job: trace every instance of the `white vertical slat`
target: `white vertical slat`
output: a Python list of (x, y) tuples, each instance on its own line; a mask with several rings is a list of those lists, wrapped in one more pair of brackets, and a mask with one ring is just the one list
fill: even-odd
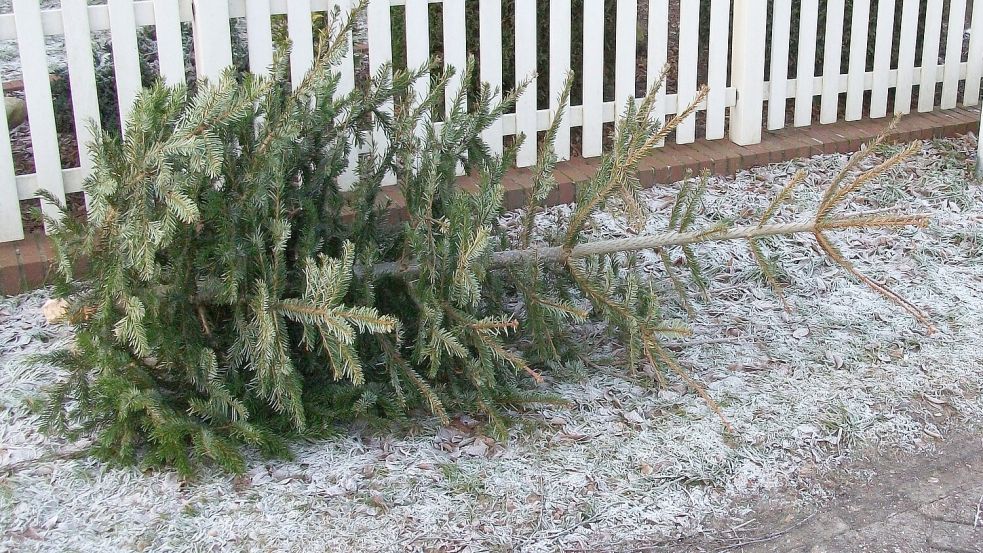
[(799, 32), (794, 117), (794, 127), (807, 126), (811, 124), (814, 101), (814, 85), (816, 54), (816, 42), (818, 30), (818, 20), (819, 0), (802, 0), (800, 11)]
[(615, 85), (615, 108), (616, 118), (622, 113), (628, 100), (635, 98), (636, 57), (637, 41), (637, 0), (619, 0), (617, 4), (616, 19)]
[[(466, 34), (465, 0), (444, 0), (443, 5), (444, 63), (456, 69), (456, 73), (451, 79), (446, 90), (446, 103), (449, 110), (451, 105), (463, 86), (463, 77), (467, 67)], [(466, 99), (462, 108), (467, 109)]]
[(974, 0), (971, 24), (971, 33), (968, 51), (968, 60), (967, 75), (963, 99), (963, 105), (972, 106), (979, 102), (980, 96), (981, 81), (983, 81), (983, 0)]
[(231, 28), (228, 2), (212, 0), (192, 0), (193, 12), (193, 28), (195, 51), (196, 74), (199, 78), (218, 79), (226, 68), (232, 65), (232, 53)]
[[(391, 9), (390, 0), (370, 0), (367, 9), (367, 35), (369, 43), (369, 62), (370, 70), (373, 77), (384, 65), (392, 63), (391, 23)], [(388, 147), (388, 140), (382, 128), (375, 127), (373, 136), (371, 148), (381, 155)], [(383, 184), (395, 184), (395, 176), (390, 174), (384, 179)], [(394, 103), (390, 102), (383, 106), (383, 110), (392, 112)]]
[[(47, 191), (62, 203), (65, 198), (61, 169), (61, 162), (50, 87), (48, 62), (43, 33), (39, 3), (35, 0), (15, 0), (13, 4), (24, 84), (24, 90), (30, 124), (32, 148), (39, 187)], [(42, 212), (48, 217), (58, 217), (58, 210), (45, 200), (41, 200)]]
[(291, 83), (295, 88), (299, 86), (312, 66), (314, 59), (314, 42), (311, 12), (311, 0), (291, 0), (287, 3), (288, 35), (291, 41), (290, 61)]
[[(429, 0), (407, 0), (405, 8), (407, 63), (409, 69), (414, 70), (428, 64), (430, 57), (429, 20)], [(429, 78), (420, 78), (414, 85), (417, 105), (425, 100), (429, 94), (430, 82)], [(423, 133), (425, 128), (424, 122), (422, 120), (417, 127), (418, 135)]]
[(125, 136), (127, 122), (134, 103), (142, 88), (139, 54), (136, 36), (136, 26), (133, 5), (133, 0), (108, 0), (108, 4), (110, 20), (110, 30), (112, 37), (112, 49), (115, 73), (118, 102), (123, 132)]
[(881, 118), (886, 116), (889, 85), (889, 77), (891, 61), (891, 55), (894, 42), (894, 34), (895, 0), (878, 0), (877, 18), (871, 103), (869, 114), (871, 118)]
[[(352, 33), (350, 32), (342, 39), (345, 43), (345, 52), (337, 67), (340, 77), (337, 94), (342, 95), (349, 93), (354, 89), (355, 85), (353, 40)], [(338, 25), (342, 25), (346, 23), (351, 15), (354, 0), (330, 0), (331, 10), (336, 6), (340, 9)]]
[(951, 0), (948, 24), (941, 105), (942, 110), (955, 108), (957, 104), (958, 86), (960, 79), (960, 70), (966, 11), (966, 0)]
[[(414, 70), (428, 63), (430, 56), (429, 18), (429, 0), (406, 0), (405, 8), (406, 52), (406, 58), (407, 66), (410, 70)], [(429, 86), (429, 81), (419, 83), (416, 88), (418, 92), (422, 90), (421, 99), (426, 96), (426, 90)]]
[(908, 114), (911, 109), (912, 90), (914, 79), (914, 71), (916, 55), (916, 44), (919, 13), (919, 0), (904, 0), (902, 7), (901, 27), (899, 35), (898, 74), (895, 95), (894, 108), (895, 114)]
[[(647, 59), (647, 91), (651, 91), (666, 66), (668, 54), (668, 0), (650, 0), (649, 6)], [(664, 84), (657, 92), (653, 107), (653, 115), (656, 120), (664, 121), (666, 90)], [(660, 141), (659, 146), (663, 145), (665, 141)]]
[[(587, 158), (601, 156), (603, 143), (602, 111), (603, 97), (603, 51), (604, 29), (602, 24), (604, 17), (604, 0), (584, 0), (583, 27), (584, 32), (583, 67), (582, 77), (583, 83), (583, 110), (582, 155)], [(592, 44), (596, 47), (586, 47)]]
[(736, 0), (734, 7), (733, 82), (737, 92), (737, 102), (731, 113), (730, 136), (732, 141), (740, 145), (749, 145), (761, 142), (763, 115), (765, 50), (765, 30), (767, 23), (767, 3), (756, 0)]
[(274, 56), (270, 4), (266, 1), (252, 1), (246, 3), (246, 20), (248, 43), (249, 66), (252, 73), (259, 75), (268, 75), (272, 65)]
[[(479, 72), (481, 81), (488, 84), (494, 90), (500, 90), (502, 86), (502, 34), (501, 30), (502, 12), (501, 0), (480, 0), (479, 9), (479, 39), (480, 63)], [(488, 145), (491, 152), (499, 155), (503, 150), (503, 124), (500, 118), (482, 132), (482, 140)]]
[(922, 50), (918, 100), (917, 108), (919, 112), (928, 112), (934, 109), (940, 46), (943, 11), (943, 0), (928, 0), (923, 37), (924, 42)]
[(79, 152), (80, 166), (85, 176), (91, 173), (93, 164), (88, 148), (100, 127), (100, 115), (96, 80), (94, 69), (91, 34), (86, 0), (62, 0), (62, 12), (65, 34), (65, 49), (68, 68), (75, 128)]
[[(462, 102), (460, 109), (467, 111), (468, 107), (467, 94), (460, 94), (464, 85), (464, 74), (467, 68), (465, 0), (444, 0), (442, 13), (443, 19), (444, 61), (447, 66), (453, 67), (456, 71), (449, 81), (445, 93), (445, 102), (447, 113), (450, 114), (452, 107), (460, 95)], [(459, 176), (464, 174), (464, 165), (458, 162), (456, 171)]]
[(24, 234), (14, 167), (8, 126), (5, 109), (0, 111), (0, 243), (10, 241), (24, 239)]
[(532, 77), (526, 90), (519, 98), (516, 107), (516, 132), (525, 135), (525, 140), (518, 151), (516, 162), (519, 167), (535, 165), (537, 154), (537, 134), (538, 128), (537, 105), (537, 86), (535, 76), (537, 69), (537, 54), (536, 3), (531, 1), (521, 1), (515, 3), (515, 71), (517, 83)]
[[(698, 57), (700, 36), (699, 31), (700, 2), (690, 1), (680, 3), (679, 40), (677, 74), (677, 111), (681, 111), (695, 99), (697, 88)], [(681, 145), (695, 141), (696, 117), (689, 117), (676, 128), (676, 142)]]
[[(354, 59), (352, 33), (350, 31), (341, 39), (345, 41), (345, 52), (336, 69), (340, 74), (336, 95), (340, 97), (350, 93), (355, 87), (354, 68)], [(339, 185), (342, 190), (350, 190), (357, 179), (357, 169), (358, 153), (355, 149), (354, 138), (349, 138), (349, 144), (352, 148), (348, 166), (339, 178)], [(346, 22), (352, 6), (352, 0), (331, 0), (331, 8), (340, 7), (340, 24)], [(265, 24), (269, 29), (269, 22), (268, 17)]]
[(848, 86), (845, 113), (845, 120), (850, 121), (859, 120), (862, 116), (865, 85), (866, 67), (869, 34), (868, 29), (870, 9), (870, 0), (854, 0), (851, 23), (851, 31), (849, 51)]
[(181, 23), (178, 3), (171, 0), (154, 0), (155, 26), (155, 31), (157, 42), (160, 73), (165, 83), (171, 86), (186, 83), (184, 59), (184, 49), (181, 34)]
[[(550, 106), (551, 112), (555, 114), (560, 109), (559, 98), (570, 71), (571, 47), (571, 0), (550, 0), (550, 67), (549, 72)], [(570, 159), (570, 114), (568, 109), (558, 126), (554, 147), (558, 159), (563, 160)]]
[[(731, 0), (712, 0), (710, 6), (711, 12), (709, 34), (709, 43), (708, 78), (709, 94), (707, 98), (706, 125), (706, 139), (723, 139), (725, 135), (726, 101), (726, 93), (729, 61), (728, 57), (730, 37), (729, 33), (731, 17), (730, 10)], [(758, 77), (758, 81), (763, 79), (763, 71)], [(761, 54), (763, 67), (763, 51), (762, 47)]]
[(788, 74), (788, 61), (790, 46), (791, 12), (792, 0), (775, 0), (773, 11), (771, 43), (771, 63), (769, 79), (770, 83), (768, 105), (768, 130), (774, 130), (784, 128), (786, 123), (786, 103), (788, 96), (787, 84)]
[(824, 49), (820, 119), (820, 123), (827, 124), (835, 122), (838, 115), (840, 70), (841, 64), (841, 53), (844, 46), (843, 41), (843, 20), (845, 9), (845, 0), (828, 0), (827, 5), (826, 24)]
[(978, 142), (977, 157), (975, 175), (977, 179), (983, 181), (983, 113), (981, 113), (981, 119), (979, 131), (977, 132)]
[[(428, 64), (430, 60), (429, 13), (429, 0), (407, 0), (405, 8), (405, 18), (407, 67), (411, 70), (415, 70)], [(415, 101), (413, 107), (417, 107), (424, 102), (430, 93), (430, 79), (428, 75), (416, 80), (414, 84)], [(422, 139), (424, 137), (431, 114), (426, 112), (415, 127), (416, 135)]]

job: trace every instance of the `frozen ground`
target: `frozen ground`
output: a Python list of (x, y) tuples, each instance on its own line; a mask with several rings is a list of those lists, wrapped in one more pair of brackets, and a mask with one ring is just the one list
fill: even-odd
[[(552, 375), (545, 386), (571, 401), (569, 408), (545, 408), (522, 413), (507, 444), (483, 437), (475, 421), (464, 416), (445, 429), (428, 420), (412, 435), (369, 436), (353, 431), (336, 440), (296, 445), (294, 461), (268, 464), (255, 459), (242, 478), (209, 472), (188, 483), (173, 475), (106, 466), (91, 459), (59, 459), (79, 447), (38, 435), (36, 412), (42, 386), (58, 378), (51, 370), (26, 368), (22, 357), (66, 341), (65, 329), (44, 324), (39, 313), (44, 290), (0, 302), (0, 549), (23, 551), (191, 550), (198, 551), (287, 550), (362, 551), (522, 551), (595, 550), (699, 535), (748, 498), (772, 490), (797, 490), (804, 501), (824, 499), (830, 490), (809, 484), (865, 447), (931, 450), (948, 430), (943, 420), (972, 424), (983, 421), (983, 351), (978, 336), (983, 323), (982, 186), (970, 180), (975, 138), (928, 143), (921, 153), (860, 192), (850, 210), (869, 211), (895, 206), (902, 212), (930, 212), (935, 219), (928, 229), (839, 233), (835, 238), (851, 261), (929, 311), (940, 332), (930, 337), (910, 318), (820, 258), (810, 238), (789, 238), (770, 243), (791, 283), (785, 292), (796, 310), (788, 314), (764, 286), (745, 245), (734, 243), (703, 248), (704, 258), (716, 266), (708, 301), (697, 303), (695, 346), (679, 348), (679, 356), (721, 405), (738, 434), (726, 439), (718, 419), (675, 378), (662, 392), (618, 364), (619, 350), (595, 327), (577, 329), (593, 346), (593, 362)], [(779, 220), (806, 217), (825, 184), (847, 157), (832, 155), (757, 168), (711, 182), (707, 204), (740, 223), (754, 220), (750, 205), (760, 210), (796, 169), (808, 167), (811, 177), (796, 199), (782, 210)], [(626, 235), (622, 218), (616, 212), (593, 221), (598, 235)], [(678, 186), (662, 186), (644, 193), (653, 207), (664, 206)], [(539, 230), (549, 229), (570, 210), (562, 205), (539, 216)], [(515, 212), (502, 219), (514, 226)], [(9, 465), (44, 456), (47, 460)]]

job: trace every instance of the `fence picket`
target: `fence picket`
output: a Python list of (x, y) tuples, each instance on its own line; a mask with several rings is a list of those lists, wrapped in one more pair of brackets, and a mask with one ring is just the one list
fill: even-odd
[(910, 112), (912, 100), (912, 91), (914, 80), (914, 71), (916, 55), (916, 43), (919, 13), (919, 0), (904, 0), (902, 7), (901, 29), (899, 35), (898, 76), (895, 91), (894, 109), (896, 114), (906, 114)]
[(763, 115), (766, 33), (760, 31), (767, 25), (767, 4), (756, 0), (737, 0), (734, 5), (733, 76), (733, 81), (737, 94), (737, 101), (731, 113), (730, 130), (730, 139), (739, 145), (749, 145), (761, 142)]
[(249, 68), (252, 73), (260, 75), (268, 75), (272, 66), (274, 53), (270, 4), (266, 1), (254, 2), (246, 2), (246, 22), (248, 41)]
[[(348, 32), (342, 39), (345, 44), (345, 53), (340, 60), (336, 70), (340, 73), (340, 77), (336, 94), (340, 96), (350, 93), (355, 86), (353, 40), (352, 33)], [(350, 190), (357, 179), (357, 172), (358, 152), (355, 147), (354, 138), (349, 138), (349, 145), (352, 149), (349, 155), (349, 162), (347, 168), (339, 177), (339, 185), (342, 190)], [(352, 0), (331, 0), (330, 9), (340, 8), (340, 20), (336, 23), (340, 25), (347, 21), (352, 5)]]
[(637, 0), (619, 0), (617, 3), (616, 18), (615, 87), (615, 109), (616, 115), (622, 113), (628, 100), (635, 98), (635, 86), (637, 62), (636, 58), (637, 38), (636, 34), (638, 9)]
[(295, 89), (300, 85), (313, 64), (314, 58), (314, 43), (311, 10), (311, 0), (290, 0), (287, 4), (287, 21), (288, 35), (291, 41), (290, 62), (291, 83)]
[(108, 4), (112, 39), (112, 49), (119, 109), (123, 132), (125, 136), (127, 122), (134, 103), (142, 88), (142, 81), (136, 31), (133, 0), (108, 0)]
[(943, 0), (928, 0), (925, 21), (925, 31), (923, 35), (923, 44), (917, 108), (919, 112), (927, 112), (932, 110), (935, 104), (935, 100), (941, 35), (941, 28), (943, 13)]
[[(668, 0), (649, 0), (648, 40), (647, 49), (647, 89), (651, 90), (664, 71), (667, 63), (668, 39)], [(664, 121), (665, 111), (666, 88), (664, 82), (656, 96), (653, 109), (653, 115), (656, 119)], [(663, 145), (664, 141), (660, 141), (659, 146)]]
[[(590, 158), (600, 156), (602, 152), (603, 136), (603, 78), (604, 72), (603, 47), (583, 48), (583, 70), (582, 74), (583, 94), (582, 156)], [(604, 0), (584, 0), (583, 27), (584, 36), (582, 41), (586, 45), (600, 45), (604, 43), (604, 26), (597, 23), (604, 19)]]
[(88, 151), (88, 146), (100, 129), (100, 114), (97, 87), (93, 61), (92, 42), (86, 0), (62, 0), (62, 16), (65, 23), (65, 42), (66, 60), (69, 72), (69, 80), (76, 137), (79, 153), (80, 166), (85, 176), (91, 173), (93, 163)]
[(797, 55), (796, 90), (794, 114), (794, 127), (807, 126), (811, 124), (814, 101), (814, 88), (816, 45), (818, 29), (818, 20), (819, 0), (802, 0), (800, 12), (798, 50)]
[[(41, 11), (37, 0), (15, 0), (13, 4), (24, 84), (24, 91), (31, 130), (31, 139), (34, 161), (39, 188), (45, 190), (60, 202), (64, 202), (65, 196), (59, 149), (48, 70), (48, 62), (41, 22)], [(42, 198), (41, 207), (44, 215), (55, 218), (59, 215), (57, 207)]]
[[(681, 110), (696, 98), (697, 86), (699, 42), (700, 38), (699, 33), (700, 2), (681, 2), (680, 7), (679, 36), (677, 74), (677, 111)], [(695, 117), (689, 117), (676, 128), (676, 143), (681, 144), (693, 143), (695, 139), (696, 122)]]
[(825, 124), (834, 123), (837, 119), (839, 100), (839, 87), (841, 60), (841, 53), (843, 46), (843, 20), (845, 9), (845, 0), (828, 0), (827, 6), (823, 64), (820, 123)]
[(877, 23), (875, 31), (875, 47), (873, 77), (869, 117), (874, 118), (886, 117), (889, 86), (889, 78), (894, 35), (893, 28), (895, 17), (895, 0), (879, 0), (877, 10)]
[(20, 240), (24, 238), (24, 232), (13, 160), (9, 129), (5, 109), (0, 111), (0, 242)]
[(516, 105), (516, 133), (525, 134), (525, 140), (518, 151), (516, 162), (519, 167), (535, 166), (537, 155), (537, 135), (538, 127), (536, 70), (537, 72), (537, 55), (536, 2), (522, 1), (515, 3), (515, 65), (516, 83), (529, 79), (529, 85), (525, 92), (520, 96)]
[[(428, 11), (430, 4), (427, 0), (406, 0), (406, 65), (410, 70), (414, 70), (430, 62), (430, 17)], [(430, 79), (422, 79), (415, 85), (418, 101), (426, 98), (430, 83)]]
[(726, 103), (726, 95), (729, 61), (728, 57), (730, 42), (729, 30), (731, 19), (731, 14), (730, 10), (731, 0), (713, 0), (710, 6), (711, 11), (709, 33), (709, 42), (708, 79), (709, 93), (707, 99), (706, 122), (706, 139), (723, 139), (725, 135)]
[(946, 47), (941, 105), (942, 110), (956, 108), (957, 102), (959, 80), (966, 12), (966, 0), (951, 0), (946, 41)]
[[(391, 25), (391, 9), (389, 0), (370, 0), (368, 4), (367, 15), (369, 50), (369, 68), (374, 77), (381, 69), (392, 61)], [(388, 140), (383, 130), (377, 126), (374, 131), (371, 149), (381, 153), (388, 147)], [(382, 107), (386, 111), (392, 112), (394, 105), (390, 102)], [(388, 177), (385, 182), (389, 183), (394, 182), (394, 178)]]
[[(467, 68), (466, 31), (465, 0), (444, 0), (443, 5), (444, 59), (445, 64), (456, 69), (455, 75), (451, 78), (446, 91), (446, 103), (449, 109), (461, 90), (463, 79), (463, 75)], [(467, 98), (461, 108), (467, 109)]]
[(185, 83), (186, 79), (184, 59), (184, 48), (181, 33), (181, 27), (179, 7), (178, 3), (171, 0), (154, 0), (155, 32), (157, 42), (160, 73), (165, 83), (172, 86)]
[[(405, 8), (405, 26), (407, 34), (406, 46), (407, 66), (414, 70), (427, 64), (430, 58), (429, 17), (429, 0), (407, 0)], [(430, 82), (429, 78), (421, 78), (414, 85), (417, 104), (422, 103), (429, 94)], [(417, 134), (421, 136), (425, 129), (425, 124), (421, 121), (417, 128)]]
[(870, 9), (870, 0), (854, 0), (852, 9), (848, 77), (848, 87), (845, 111), (845, 121), (859, 120), (862, 116), (865, 85), (867, 56), (869, 35), (868, 28)]
[(792, 0), (775, 0), (772, 23), (770, 81), (768, 105), (768, 130), (775, 130), (784, 128), (786, 123), (786, 104), (788, 96), (788, 61), (790, 49), (791, 11)]
[(224, 70), (232, 65), (232, 48), (230, 18), (228, 2), (211, 0), (192, 0), (196, 73), (200, 77), (215, 79), (219, 78)]
[[(550, 66), (549, 79), (550, 109), (552, 113), (556, 113), (560, 106), (558, 102), (564, 85), (570, 72), (571, 46), (571, 0), (550, 0)], [(570, 159), (570, 114), (569, 109), (563, 116), (558, 126), (554, 147), (558, 159), (563, 160)]]
[(968, 63), (963, 100), (964, 106), (974, 106), (979, 102), (981, 86), (983, 79), (983, 0), (974, 0), (972, 7), (971, 33), (968, 48)]
[[(502, 39), (501, 27), (502, 15), (502, 5), (501, 0), (480, 0), (479, 9), (479, 43), (480, 59), (479, 73), (481, 81), (488, 84), (493, 91), (502, 89), (503, 82)], [(482, 134), (483, 141), (487, 143), (491, 152), (498, 154), (503, 151), (503, 122), (499, 119), (491, 124)]]

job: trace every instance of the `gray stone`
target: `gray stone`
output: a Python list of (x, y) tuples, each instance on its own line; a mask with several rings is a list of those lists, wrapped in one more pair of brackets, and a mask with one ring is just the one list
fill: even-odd
[(27, 120), (27, 106), (25, 101), (21, 99), (13, 97), (4, 97), (6, 115), (8, 126), (11, 130), (16, 128), (22, 124)]

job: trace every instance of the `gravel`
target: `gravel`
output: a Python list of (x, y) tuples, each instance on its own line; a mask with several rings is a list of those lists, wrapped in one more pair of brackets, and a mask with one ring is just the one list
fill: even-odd
[[(946, 431), (946, 415), (967, 423), (983, 422), (983, 354), (977, 332), (983, 326), (982, 187), (970, 178), (977, 140), (972, 136), (926, 144), (921, 152), (857, 194), (850, 212), (896, 207), (901, 212), (931, 212), (934, 222), (926, 229), (837, 233), (835, 237), (847, 257), (878, 280), (892, 285), (929, 312), (940, 331), (929, 337), (915, 321), (819, 257), (811, 240), (799, 236), (768, 242), (790, 283), (784, 292), (795, 310), (787, 313), (764, 285), (745, 245), (734, 243), (708, 245), (700, 249), (711, 270), (710, 299), (698, 301), (693, 329), (704, 345), (680, 349), (679, 358), (720, 404), (738, 435), (725, 437), (719, 419), (675, 377), (660, 391), (640, 369), (618, 365), (619, 350), (596, 324), (575, 329), (592, 348), (592, 361), (551, 374), (544, 386), (572, 402), (568, 408), (544, 407), (517, 414), (510, 440), (499, 444), (481, 434), (479, 422), (461, 415), (447, 428), (425, 419), (414, 433), (371, 435), (354, 428), (334, 440), (297, 444), (292, 462), (250, 460), (247, 474), (235, 477), (209, 470), (190, 482), (171, 473), (109, 466), (88, 458), (40, 460), (16, 471), (3, 470), (12, 463), (69, 452), (80, 446), (38, 434), (37, 406), (43, 387), (59, 378), (51, 368), (27, 368), (23, 356), (63, 345), (69, 338), (65, 327), (46, 325), (38, 312), (48, 293), (43, 290), (0, 301), (0, 549), (23, 551), (91, 551), (124, 550), (187, 551), (300, 550), (359, 551), (516, 551), (595, 550), (697, 534), (742, 499), (779, 488), (798, 487), (805, 501), (823, 499), (830, 491), (810, 486), (810, 477), (832, 469), (862, 446), (931, 449)], [(847, 156), (830, 155), (751, 169), (731, 178), (712, 178), (706, 205), (738, 223), (754, 220), (746, 206), (761, 208), (798, 168), (807, 168), (811, 175), (795, 200), (781, 209), (779, 221), (804, 217)], [(614, 237), (630, 233), (616, 208), (592, 221), (597, 236)], [(557, 206), (537, 217), (537, 232), (542, 235), (569, 215), (569, 206)], [(665, 205), (679, 184), (646, 190), (643, 197), (653, 206)], [(660, 269), (649, 259), (642, 267), (663, 288)], [(502, 223), (514, 229), (520, 212), (505, 214)], [(680, 307), (667, 300), (666, 312), (683, 318)]]

